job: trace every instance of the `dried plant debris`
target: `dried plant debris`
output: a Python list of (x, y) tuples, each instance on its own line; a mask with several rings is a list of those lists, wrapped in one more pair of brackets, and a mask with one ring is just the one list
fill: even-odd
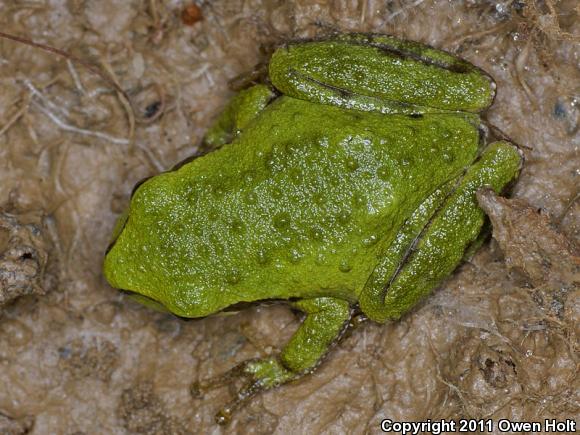
[(579, 250), (554, 227), (547, 216), (543, 213), (534, 209), (524, 201), (499, 197), (491, 190), (486, 189), (478, 192), (477, 196), (481, 206), (491, 219), (493, 226), (493, 236), (498, 242), (504, 253), (507, 266), (511, 269), (516, 269), (526, 275), (535, 287), (546, 285), (556, 288), (564, 286), (580, 286), (580, 261)]
[(20, 419), (14, 419), (0, 411), (0, 434), (7, 435), (24, 435), (30, 433), (33, 427), (34, 423), (34, 419), (31, 417), (24, 417)]
[[(517, 49), (510, 63), (512, 73), (532, 104), (539, 108), (548, 105), (553, 107), (552, 115), (564, 125), (569, 135), (577, 134), (580, 117), (578, 87), (570, 84), (578, 81), (578, 69), (575, 63), (566, 61), (567, 53), (572, 53), (580, 38), (577, 24), (580, 20), (580, 4), (574, 0), (493, 0), (479, 1), (471, 0), (466, 3), (468, 8), (479, 14), (482, 22), (474, 30), (451, 40), (450, 44), (460, 52), (478, 47), (485, 50), (490, 48), (490, 41), (497, 41), (496, 48), (500, 48), (505, 55), (511, 46)], [(539, 69), (550, 74), (557, 97), (547, 100), (538, 87), (531, 84), (531, 74)], [(570, 76), (575, 76), (576, 80), (563, 80)]]
[[(580, 14), (580, 4), (573, 1), (551, 0), (532, 0), (534, 1), (516, 2), (514, 3), (523, 3), (523, 10), (524, 16), (534, 22), (538, 30), (547, 36), (552, 39), (559, 40), (580, 41), (580, 35), (571, 33), (565, 30), (564, 27), (570, 24), (570, 20), (573, 20), (575, 15), (577, 19)], [(568, 22), (564, 25), (562, 21)]]
[(543, 40), (556, 40), (579, 41), (580, 35), (570, 31), (573, 21), (580, 16), (580, 7), (577, 2), (566, 0), (493, 0), (479, 1), (471, 0), (467, 2), (468, 7), (480, 9), (482, 13), (482, 19), (492, 20), (496, 22), (515, 24), (519, 34), (529, 40), (539, 43)]
[(56, 260), (54, 252), (54, 244), (46, 217), (41, 213), (34, 212), (16, 215), (0, 210), (0, 308), (22, 295), (43, 295), (56, 284), (56, 277), (50, 265), (54, 265)]
[(189, 433), (180, 421), (167, 415), (166, 406), (155, 393), (151, 383), (146, 382), (137, 384), (123, 391), (118, 408), (118, 416), (122, 420), (124, 428), (130, 433), (153, 435), (177, 435)]

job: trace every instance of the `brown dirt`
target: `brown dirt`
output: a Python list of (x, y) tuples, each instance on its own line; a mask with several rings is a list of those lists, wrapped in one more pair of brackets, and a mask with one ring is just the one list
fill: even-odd
[(23, 417), (22, 419), (18, 420), (11, 418), (8, 416), (0, 413), (0, 433), (7, 435), (24, 435), (30, 433), (34, 423), (34, 419), (31, 417)]
[[(254, 307), (235, 315), (184, 322), (134, 304), (106, 285), (101, 273), (101, 262), (116, 216), (121, 212), (136, 181), (170, 167), (194, 152), (204, 131), (231, 95), (227, 81), (257, 65), (274, 45), (289, 38), (321, 36), (333, 31), (374, 31), (421, 41), (459, 53), (494, 76), (498, 84), (498, 97), (487, 119), (523, 147), (527, 162), (512, 195), (550, 214), (560, 234), (574, 244), (580, 240), (578, 189), (580, 176), (579, 11), (577, 1), (423, 1), (269, 0), (199, 1), (200, 19), (183, 22), (190, 0), (113, 1), (55, 0), (21, 2), (0, 0), (0, 29), (62, 49), (94, 63), (126, 92), (134, 108), (133, 112), (111, 84), (81, 66), (35, 48), (0, 39), (0, 205), (17, 220), (9, 229), (25, 224), (22, 217), (38, 211), (51, 223), (42, 241), (33, 242), (34, 232), (20, 236), (47, 265), (20, 269), (19, 291), (1, 292), (6, 303), (19, 293), (34, 293), (5, 305), (0, 313), (0, 433), (276, 433), (306, 432), (379, 433), (380, 419), (407, 420), (471, 417), (530, 419), (579, 417), (578, 344), (580, 304), (577, 281), (565, 280), (556, 288), (510, 270), (496, 241), (489, 242), (423, 304), (396, 324), (362, 326), (336, 347), (316, 373), (293, 384), (263, 394), (238, 413), (228, 429), (216, 428), (212, 416), (229, 398), (226, 387), (194, 400), (189, 393), (190, 382), (221, 373), (245, 359), (275, 353), (296, 328), (297, 320), (286, 306)], [(521, 251), (547, 230), (534, 222), (516, 239), (508, 233), (506, 240)], [(3, 260), (14, 245), (0, 226), (0, 254)], [(517, 257), (503, 244), (508, 259)], [(526, 266), (526, 255), (513, 262)]]
[(151, 383), (146, 382), (132, 386), (124, 390), (119, 401), (118, 411), (118, 415), (125, 429), (131, 433), (135, 433), (157, 435), (178, 435), (190, 433), (180, 421), (174, 418), (168, 417), (168, 413), (165, 406), (155, 394)]

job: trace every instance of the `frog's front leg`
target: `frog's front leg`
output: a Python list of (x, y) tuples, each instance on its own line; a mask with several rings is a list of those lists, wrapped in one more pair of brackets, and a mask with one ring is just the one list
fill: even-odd
[(233, 411), (239, 407), (257, 393), (280, 385), (296, 378), (311, 371), (316, 367), (331, 345), (339, 338), (346, 328), (351, 317), (351, 308), (347, 301), (329, 297), (319, 297), (321, 298), (305, 299), (292, 303), (292, 306), (305, 313), (306, 317), (294, 335), (281, 352), (280, 356), (263, 359), (249, 360), (239, 365), (224, 375), (195, 385), (192, 390), (196, 392), (205, 390), (229, 382), (235, 377), (242, 376), (249, 379), (248, 383), (237, 392), (235, 399), (216, 414), (216, 423), (225, 425), (231, 418)]
[(452, 181), (429, 197), (408, 220), (398, 237), (384, 253), (384, 257), (376, 267), (367, 282), (361, 294), (360, 305), (363, 312), (372, 320), (380, 322), (398, 318), (412, 307), (435, 287), (456, 268), (463, 258), (465, 250), (477, 239), (483, 225), (485, 214), (477, 204), (476, 195), (478, 189), (488, 186), (498, 193), (507, 185), (517, 177), (521, 167), (522, 158), (519, 151), (513, 144), (506, 142), (497, 142), (489, 145), (476, 162), (457, 180)]
[(233, 97), (207, 132), (204, 138), (204, 145), (212, 149), (231, 142), (250, 122), (257, 117), (274, 97), (274, 93), (270, 87), (266, 85), (260, 84), (241, 91)]

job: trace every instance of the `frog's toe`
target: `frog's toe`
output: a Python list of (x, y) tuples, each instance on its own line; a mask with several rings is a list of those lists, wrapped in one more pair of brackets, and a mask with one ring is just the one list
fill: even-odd
[(242, 386), (238, 389), (234, 395), (234, 399), (225, 406), (216, 414), (215, 419), (217, 424), (224, 425), (229, 423), (235, 410), (241, 407), (254, 396), (260, 392), (274, 387), (286, 382), (295, 377), (295, 374), (283, 367), (281, 363), (275, 358), (263, 359), (265, 360), (255, 359), (248, 360), (234, 367), (225, 373), (221, 375), (202, 381), (191, 383), (190, 392), (194, 399), (201, 398), (207, 391), (227, 385), (232, 385), (239, 379), (243, 380)]
[(267, 389), (258, 379), (250, 382), (236, 392), (235, 398), (216, 413), (215, 418), (216, 423), (220, 425), (225, 425), (230, 422), (235, 411), (240, 408), (259, 392)]
[(241, 363), (222, 374), (208, 379), (192, 382), (190, 389), (190, 393), (193, 398), (196, 399), (203, 397), (205, 393), (213, 389), (228, 385), (237, 379), (251, 376), (246, 371), (246, 367), (251, 363), (260, 360), (255, 359), (251, 360), (248, 360)]
[(216, 414), (215, 419), (216, 424), (221, 425), (227, 425), (231, 420), (233, 413), (233, 409), (228, 406), (226, 406), (223, 408)]

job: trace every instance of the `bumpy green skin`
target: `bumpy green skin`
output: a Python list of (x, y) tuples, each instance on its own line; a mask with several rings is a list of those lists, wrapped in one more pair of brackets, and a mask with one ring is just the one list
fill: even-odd
[(162, 303), (173, 312), (183, 317), (202, 317), (241, 301), (332, 296), (355, 302), (386, 246), (390, 245), (407, 217), (440, 185), (458, 177), (478, 154), (478, 134), (473, 117), (437, 115), (417, 119), (396, 115), (386, 117), (377, 113), (360, 114), (353, 111), (283, 97), (275, 101), (238, 140), (179, 169), (147, 180), (133, 195), (128, 221), (104, 263), (107, 277), (113, 286), (136, 291)]
[(270, 81), (283, 95), (271, 102), (273, 91), (265, 85), (254, 86), (235, 97), (208, 134), (206, 142), (221, 148), (173, 171), (156, 176), (142, 184), (133, 195), (128, 212), (119, 225), (114, 242), (105, 259), (104, 272), (112, 286), (132, 291), (182, 317), (204, 317), (237, 303), (274, 299), (291, 300), (295, 307), (307, 313), (305, 321), (278, 358), (249, 362), (244, 371), (256, 381), (238, 396), (247, 398), (253, 391), (278, 385), (312, 369), (340, 334), (356, 302), (367, 316), (379, 322), (400, 317), (451, 273), (480, 231), (485, 217), (475, 201), (475, 190), (488, 185), (498, 192), (517, 177), (522, 159), (514, 145), (502, 141), (486, 147), (480, 141), (478, 112), (492, 103), (494, 88), (492, 80), (470, 64), (436, 49), (383, 36), (345, 35), (334, 40), (292, 44), (275, 52), (270, 65)]

